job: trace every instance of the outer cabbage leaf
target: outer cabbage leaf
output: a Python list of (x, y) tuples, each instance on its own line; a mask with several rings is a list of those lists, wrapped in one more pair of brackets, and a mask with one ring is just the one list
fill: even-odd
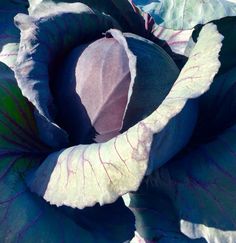
[(1, 194), (0, 205), (0, 238), (1, 242), (11, 242), (15, 241), (24, 242), (31, 242), (35, 241), (42, 242), (58, 242), (62, 240), (65, 242), (94, 242), (93, 235), (84, 229), (74, 223), (71, 219), (60, 212), (35, 195), (34, 195), (27, 189), (20, 173), (24, 172), (24, 171), (28, 165), (32, 165), (32, 158), (26, 156), (18, 161), (24, 169), (18, 170), (11, 169), (1, 180), (0, 185)]
[(123, 196), (123, 198), (127, 206), (134, 213), (136, 221), (135, 223), (136, 229), (135, 236), (131, 242), (136, 243), (134, 242), (151, 243), (157, 242), (164, 243), (191, 243), (189, 242), (198, 243), (206, 243), (205, 239), (198, 239), (194, 240), (189, 238), (180, 231), (180, 224), (179, 219), (173, 204), (169, 197), (164, 193), (160, 191), (151, 184), (144, 181), (137, 192), (130, 193)]
[(145, 26), (145, 28), (149, 34), (148, 38), (152, 40), (159, 45), (170, 54), (173, 59), (174, 60), (178, 60), (183, 58), (183, 57), (177, 55), (182, 55), (186, 56), (185, 51), (187, 47), (193, 31), (193, 27), (192, 29), (182, 30), (178, 30), (166, 28), (160, 25), (156, 24), (154, 20), (148, 13), (144, 12), (138, 8), (132, 3), (132, 5), (136, 13), (143, 17)]
[(143, 19), (137, 14), (136, 14), (128, 0), (98, 0), (100, 1), (92, 0), (78, 0), (80, 1), (72, 0), (29, 0), (30, 6), (29, 11), (31, 16), (38, 12), (39, 13), (43, 11), (50, 4), (64, 2), (72, 3), (79, 2), (83, 3), (94, 9), (107, 14), (111, 16), (116, 20), (117, 20), (121, 27), (122, 27), (123, 31), (126, 31), (134, 33), (142, 36), (146, 36), (147, 35)]
[(197, 125), (194, 133), (193, 142), (200, 142), (205, 141), (210, 139), (221, 132), (225, 129), (235, 124), (236, 120), (236, 116), (235, 112), (236, 106), (236, 98), (235, 100), (236, 92), (236, 68), (234, 68), (229, 71), (223, 74), (219, 75), (215, 78), (211, 89), (204, 95), (203, 95), (199, 101), (199, 116)]
[[(1, 91), (0, 99), (1, 103), (0, 116), (0, 155), (4, 160), (4, 156), (16, 157), (20, 157), (28, 154), (36, 156), (42, 154), (49, 152), (49, 150), (39, 139), (34, 119), (32, 113), (32, 106), (27, 103), (26, 99), (22, 95), (15, 81), (13, 72), (4, 64), (0, 62), (0, 93)], [(1, 164), (1, 168), (3, 172), (2, 177), (15, 163), (14, 159), (10, 165), (7, 160), (6, 163), (2, 161)]]
[[(236, 17), (227, 17), (219, 20), (212, 21), (217, 27), (218, 31), (224, 36), (223, 45), (220, 54), (220, 58), (221, 66), (218, 74), (222, 74), (228, 71), (236, 66), (236, 62), (234, 57), (236, 54), (236, 48), (234, 44), (236, 40)], [(196, 42), (200, 31), (203, 26), (199, 25), (200, 26), (196, 26), (192, 35), (192, 42)], [(188, 47), (190, 53), (194, 46), (194, 44), (193, 43), (189, 49)]]
[(0, 17), (1, 15), (0, 22), (0, 61), (4, 63), (13, 69), (15, 64), (17, 53), (19, 47), (18, 43), (20, 38), (19, 31), (14, 24), (14, 16), (18, 13), (27, 13), (28, 4), (27, 0), (18, 1), (10, 0), (2, 0), (0, 3)]
[[(236, 49), (234, 44), (236, 40), (236, 17), (229, 17), (220, 20), (214, 21), (220, 33), (224, 36), (223, 45), (221, 50), (220, 55), (221, 66), (219, 72), (215, 78), (212, 86), (210, 90), (199, 99), (199, 114), (198, 121), (194, 135), (194, 143), (204, 141), (213, 137), (218, 134), (225, 129), (231, 126), (236, 123), (235, 110), (235, 83), (236, 73), (235, 66), (236, 64), (234, 56), (236, 55)], [(199, 33), (201, 27), (195, 30), (193, 34), (193, 40), (196, 41), (196, 37)]]
[(235, 186), (235, 158), (236, 140), (235, 125), (218, 136), (213, 140), (207, 143), (191, 148), (181, 154), (175, 159), (158, 170), (149, 180), (164, 193), (170, 198), (178, 216), (181, 230), (184, 234), (193, 239), (203, 237), (210, 243), (217, 242), (233, 242), (236, 236), (235, 216), (236, 216), (234, 200), (236, 195)]
[(135, 227), (135, 222), (134, 217), (132, 213), (124, 204), (122, 199), (118, 199), (117, 201), (111, 204), (105, 205), (104, 206), (96, 205), (95, 206), (86, 208), (82, 210), (74, 209), (66, 207), (61, 207), (66, 214), (71, 218), (79, 225), (80, 225), (88, 231), (94, 236), (95, 242), (102, 243), (108, 243), (112, 242), (116, 243), (125, 242), (133, 238)]
[[(94, 205), (97, 201), (101, 204), (113, 202), (120, 196), (130, 191), (136, 191), (148, 167), (149, 155), (151, 148), (154, 134), (160, 134), (160, 145), (162, 140), (161, 137), (165, 132), (163, 132), (170, 119), (177, 115), (184, 107), (188, 99), (197, 97), (208, 89), (214, 76), (218, 71), (220, 64), (218, 60), (218, 56), (221, 46), (222, 37), (216, 30), (215, 25), (206, 25), (202, 31), (198, 41), (186, 65), (167, 96), (160, 106), (149, 116), (132, 127), (120, 135), (104, 143), (85, 145), (79, 145), (53, 153), (48, 156), (34, 175), (31, 182), (29, 184), (32, 190), (42, 196), (48, 201), (53, 204), (60, 205), (68, 205), (72, 207), (82, 208)], [(199, 68), (203, 74), (199, 82)], [(215, 48), (209, 48), (209, 43)], [(205, 65), (206, 60), (209, 64)]]
[(101, 36), (101, 34), (109, 28), (114, 26), (113, 20), (107, 16), (95, 12), (85, 5), (80, 3), (75, 3), (71, 4), (65, 3), (61, 3), (40, 13), (40, 15), (30, 16), (20, 14), (15, 17), (15, 21), (21, 32), (21, 40), (17, 60), (17, 66), (15, 73), (18, 84), (22, 91), (23, 95), (29, 99), (36, 108), (36, 113), (38, 125), (40, 131), (40, 135), (43, 141), (53, 147), (61, 147), (67, 145), (67, 134), (54, 123), (55, 109), (51, 92), (50, 93), (49, 82), (57, 71), (58, 62), (63, 61), (65, 55), (74, 47), (82, 43), (91, 41)]
[[(177, 69), (170, 57), (158, 46), (143, 38), (128, 33), (124, 35), (127, 41), (127, 44), (131, 51), (136, 57), (136, 68), (134, 68), (131, 61), (130, 68), (132, 77), (135, 77), (131, 83), (129, 99), (126, 112), (124, 118), (122, 131), (126, 131), (130, 127), (134, 125), (152, 113), (163, 101), (169, 92), (174, 83), (174, 78), (177, 77)], [(198, 111), (196, 101), (193, 100), (188, 102), (180, 114), (170, 121), (166, 127), (159, 133), (154, 135), (151, 151), (149, 158), (149, 164), (147, 174), (151, 173), (152, 170), (168, 161), (172, 156), (185, 146), (191, 136), (196, 120)]]
[(145, 12), (149, 13), (154, 19), (156, 23), (161, 25), (163, 27), (176, 30), (191, 29), (198, 24), (205, 24), (210, 21), (218, 19), (229, 16), (236, 16), (236, 4), (232, 2), (225, 0), (217, 0), (219, 1), (211, 0), (206, 1), (184, 0), (185, 1), (179, 0), (133, 0), (133, 2)]

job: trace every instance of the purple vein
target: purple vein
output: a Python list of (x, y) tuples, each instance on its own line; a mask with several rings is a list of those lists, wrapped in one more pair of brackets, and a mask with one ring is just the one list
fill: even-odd
[(228, 217), (234, 226), (236, 225), (234, 221), (230, 215), (226, 212), (224, 207), (223, 207), (219, 201), (215, 196), (216, 195), (211, 194), (213, 193), (201, 183), (194, 178), (189, 175), (188, 176), (193, 183), (199, 187), (204, 191), (206, 192), (204, 193), (208, 193), (209, 197), (211, 197), (215, 202), (220, 211), (227, 217), (228, 215)]
[[(94, 175), (99, 188), (100, 188), (101, 192), (102, 190), (96, 174), (93, 167), (91, 163), (88, 159), (85, 158), (85, 153), (87, 149), (86, 147), (83, 151), (82, 156), (82, 164), (86, 162), (88, 162), (88, 163), (92, 170)], [(83, 164), (83, 176), (85, 176), (84, 166)], [(84, 183), (85, 181), (85, 177), (84, 178)]]
[(2, 114), (8, 121), (12, 123), (15, 127), (16, 128), (22, 131), (24, 135), (26, 135), (31, 139), (34, 141), (36, 138), (34, 135), (34, 134), (31, 133), (25, 129), (15, 121), (6, 113), (5, 112), (0, 110), (0, 114)]
[(103, 144), (99, 144), (98, 151), (99, 159), (108, 177), (111, 183), (113, 184), (113, 183), (107, 170), (101, 157), (101, 145)]
[(175, 37), (179, 35), (182, 31), (183, 30), (180, 30), (172, 34), (169, 38), (169, 40), (171, 40)]
[(0, 34), (0, 39), (11, 38), (17, 39), (18, 40), (19, 39), (18, 35), (10, 34)]
[(43, 209), (32, 221), (26, 224), (23, 228), (23, 229), (20, 230), (18, 234), (17, 241), (17, 242), (21, 242), (21, 240), (23, 237), (23, 236), (27, 231), (31, 227), (38, 222), (38, 221), (43, 214)]
[(25, 145), (21, 143), (17, 142), (14, 140), (10, 138), (5, 136), (6, 135), (0, 135), (0, 138), (6, 142), (16, 146), (18, 148), (19, 148), (20, 151), (29, 153), (38, 153), (36, 152), (40, 153), (39, 152), (38, 150), (34, 148), (29, 145)]
[(17, 56), (17, 53), (8, 53), (6, 54), (0, 54), (0, 57), (6, 57), (13, 56)]
[(0, 200), (0, 204), (4, 204), (10, 202), (14, 200), (21, 195), (27, 192), (26, 190), (16, 193), (14, 196), (12, 196), (5, 200), (1, 201)]
[(156, 34), (155, 35), (158, 39), (162, 34), (165, 29), (161, 27), (158, 27), (162, 29)]
[[(21, 141), (17, 144), (21, 144), (21, 147), (26, 147), (25, 142), (27, 143), (29, 149), (30, 147), (30, 149), (33, 147), (28, 145), (31, 144), (37, 147), (38, 147), (39, 150), (43, 148), (39, 143), (38, 144), (36, 140), (27, 139), (29, 138), (22, 136), (22, 134), (19, 134), (18, 131), (15, 130), (10, 127), (9, 124), (4, 121), (3, 122), (0, 118), (0, 123), (1, 123), (7, 128), (11, 131), (12, 135), (13, 135)], [(0, 134), (5, 141), (7, 137), (4, 135), (2, 135)], [(15, 139), (14, 141), (16, 142)]]
[(125, 166), (130, 173), (132, 174), (127, 165), (126, 162), (121, 156), (118, 150), (116, 145), (117, 141), (117, 137), (116, 137), (113, 145), (118, 156)]
[(16, 162), (16, 161), (22, 157), (23, 156), (17, 156), (17, 157), (12, 159), (8, 164), (5, 169), (1, 174), (0, 172), (0, 181), (4, 178), (9, 171)]
[(185, 44), (188, 42), (186, 41), (173, 41), (171, 42), (166, 42), (170, 45), (176, 45)]
[(236, 178), (227, 171), (221, 166), (211, 157), (213, 156), (210, 156), (206, 149), (202, 148), (200, 148), (199, 151), (201, 151), (207, 161), (208, 161), (218, 169), (220, 173), (221, 173), (230, 178), (236, 183)]

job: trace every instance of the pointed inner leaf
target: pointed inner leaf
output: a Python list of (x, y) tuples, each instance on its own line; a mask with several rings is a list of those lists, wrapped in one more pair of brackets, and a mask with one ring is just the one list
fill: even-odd
[(106, 141), (119, 134), (122, 126), (124, 113), (128, 98), (128, 94), (131, 78), (129, 67), (129, 61), (126, 53), (122, 45), (117, 42), (114, 38), (108, 38), (104, 37), (88, 45), (82, 45), (75, 49), (70, 55), (62, 72), (62, 76), (61, 80), (55, 88), (55, 95), (59, 110), (58, 123), (68, 131), (73, 142), (87, 143), (93, 139), (98, 142)]

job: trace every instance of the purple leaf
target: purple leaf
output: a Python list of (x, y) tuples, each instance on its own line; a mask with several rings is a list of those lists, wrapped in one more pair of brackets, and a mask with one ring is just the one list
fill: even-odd
[[(129, 87), (131, 78), (129, 68), (129, 60), (123, 46), (119, 44), (119, 42), (113, 38), (107, 38), (105, 37), (94, 42), (88, 45), (79, 47), (72, 52), (71, 57), (74, 61), (68, 60), (65, 62), (69, 62), (69, 71), (63, 71), (63, 73), (74, 73), (72, 81), (68, 81), (68, 76), (63, 75), (63, 80), (55, 88), (56, 98), (60, 104), (58, 113), (63, 112), (65, 115), (68, 104), (72, 104), (74, 108), (72, 112), (73, 118), (63, 117), (61, 121), (73, 123), (72, 119), (80, 119), (81, 113), (82, 113), (81, 109), (85, 109), (91, 125), (96, 131), (98, 134), (95, 139), (98, 142), (106, 141), (113, 137), (117, 136), (122, 127), (124, 113), (127, 104)], [(83, 128), (78, 133), (73, 132), (72, 135), (77, 141), (76, 136), (79, 137), (81, 142), (83, 143), (85, 139), (88, 139), (90, 127), (87, 132), (87, 130)], [(76, 108), (72, 103), (71, 99), (74, 88), (80, 99), (81, 105), (79, 103)], [(72, 61), (75, 65), (70, 65)]]
[(19, 14), (15, 17), (15, 23), (21, 31), (21, 37), (20, 46), (17, 59), (17, 67), (15, 71), (17, 82), (24, 96), (32, 102), (36, 109), (37, 121), (40, 132), (41, 139), (50, 146), (57, 147), (64, 147), (68, 143), (67, 134), (54, 122), (55, 114), (55, 107), (53, 103), (53, 98), (49, 86), (54, 84), (49, 84), (49, 80), (54, 80), (51, 74), (57, 71), (58, 62), (62, 62), (66, 54), (76, 46), (82, 43), (87, 43), (100, 37), (103, 32), (115, 25), (115, 22), (108, 16), (94, 11), (85, 5), (80, 3), (63, 3), (55, 5), (45, 5), (48, 7), (44, 11), (31, 16)]

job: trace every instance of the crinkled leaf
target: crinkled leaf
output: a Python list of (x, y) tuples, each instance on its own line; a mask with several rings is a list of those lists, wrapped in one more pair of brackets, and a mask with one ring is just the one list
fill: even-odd
[(180, 224), (181, 231), (190, 238), (197, 238), (204, 237), (208, 243), (221, 242), (233, 242), (236, 236), (236, 218), (235, 199), (236, 195), (235, 184), (236, 179), (235, 174), (236, 169), (235, 164), (236, 137), (235, 126), (227, 130), (210, 142), (189, 149), (180, 155), (170, 163), (163, 166), (150, 180), (162, 191), (169, 197), (176, 210)]
[[(154, 135), (154, 138), (150, 155), (149, 162), (149, 167), (147, 173), (151, 173), (154, 169), (160, 166), (166, 162), (182, 148), (186, 145), (191, 134), (193, 128), (194, 128), (197, 110), (196, 104), (192, 101), (187, 103), (187, 104), (180, 114), (173, 119), (169, 122), (165, 129)], [(210, 54), (209, 55), (205, 55), (208, 51), (209, 45), (215, 42), (214, 38), (215, 32), (214, 34), (215, 29), (209, 27), (209, 37), (206, 32), (202, 32), (202, 38), (199, 39), (193, 51), (190, 56), (188, 61), (182, 70), (178, 79), (181, 82), (189, 79), (193, 82), (191, 85), (194, 85), (194, 79), (199, 85), (203, 84), (203, 80), (209, 75), (212, 79), (211, 68), (208, 64), (207, 66), (206, 63), (212, 64), (212, 60), (214, 59), (214, 55)], [(189, 86), (179, 94), (179, 91), (175, 90), (176, 99), (180, 99), (184, 94), (189, 92)], [(217, 44), (216, 48), (220, 48)], [(201, 70), (201, 73), (198, 71)], [(180, 128), (183, 126), (183, 129)]]
[[(217, 27), (218, 31), (224, 36), (223, 45), (220, 54), (220, 58), (221, 66), (219, 72), (220, 74), (224, 73), (228, 71), (236, 66), (236, 61), (234, 57), (235, 57), (236, 53), (236, 47), (234, 44), (236, 41), (236, 17), (227, 17), (222, 19), (214, 21), (213, 22)], [(196, 27), (193, 33), (192, 38), (195, 43), (196, 41), (200, 31), (203, 26), (201, 25)], [(192, 49), (193, 47), (195, 45), (192, 45)]]
[[(137, 58), (133, 60), (131, 55), (130, 58), (130, 67), (132, 80), (129, 95), (129, 99), (124, 118), (122, 131), (126, 131), (130, 127), (149, 115), (160, 105), (167, 95), (176, 80), (178, 73), (177, 67), (171, 59), (163, 50), (153, 43), (145, 39), (132, 34), (126, 33), (124, 36), (126, 37), (127, 45), (130, 50)], [(197, 116), (197, 105), (195, 101), (192, 101), (187, 103), (184, 109), (179, 115), (169, 122), (165, 129), (164, 129), (159, 133), (154, 135), (154, 140), (152, 146), (152, 151), (149, 158), (149, 168), (147, 173), (149, 173), (158, 166), (160, 166), (167, 161), (187, 143), (194, 127)], [(119, 36), (115, 36), (118, 40)], [(133, 66), (135, 62), (136, 67)]]
[(95, 12), (85, 5), (80, 3), (75, 3), (71, 4), (65, 3), (61, 3), (40, 13), (40, 15), (30, 16), (20, 14), (15, 17), (15, 21), (21, 32), (21, 40), (17, 60), (17, 67), (15, 71), (18, 84), (22, 91), (23, 95), (27, 97), (34, 105), (36, 109), (37, 120), (41, 138), (46, 143), (52, 146), (57, 147), (65, 146), (67, 142), (67, 134), (54, 123), (55, 109), (52, 96), (49, 87), (49, 81), (56, 82), (53, 78), (59, 64), (63, 60), (66, 53), (76, 46), (90, 41), (100, 37), (103, 32), (114, 25), (113, 20), (107, 16)]
[[(150, 151), (154, 134), (161, 133), (168, 123), (170, 119), (178, 114), (183, 108), (187, 100), (191, 98), (196, 98), (209, 88), (213, 78), (219, 68), (220, 64), (218, 60), (218, 55), (220, 50), (222, 37), (216, 30), (215, 25), (206, 25), (202, 31), (191, 57), (167, 96), (160, 106), (149, 116), (120, 135), (104, 143), (85, 145), (80, 145), (72, 147), (50, 154), (35, 173), (30, 184), (31, 190), (41, 195), (48, 201), (53, 204), (60, 205), (68, 205), (72, 207), (82, 208), (93, 205), (97, 202), (101, 204), (110, 203), (116, 200), (119, 196), (124, 194), (129, 191), (136, 191), (147, 169)], [(202, 76), (199, 82), (198, 69), (201, 69)], [(209, 48), (210, 41), (214, 48)], [(209, 64), (205, 65), (206, 60)]]
[(20, 38), (19, 31), (14, 24), (14, 16), (18, 13), (27, 13), (28, 4), (27, 0), (18, 1), (10, 0), (2, 0), (0, 3), (0, 57), (0, 61), (4, 63), (13, 69), (15, 64), (18, 48), (19, 47), (18, 43)]
[(231, 2), (226, 0), (217, 0), (219, 1), (211, 0), (206, 1), (184, 0), (185, 1), (179, 0), (133, 0), (133, 2), (145, 12), (149, 13), (154, 19), (156, 23), (166, 28), (178, 30), (191, 29), (198, 24), (205, 24), (210, 21), (218, 19), (229, 16), (236, 16), (236, 3)]
[[(146, 36), (146, 34), (147, 34), (145, 29), (144, 22), (140, 15), (136, 14), (132, 6), (127, 0), (98, 0), (100, 1), (92, 0), (78, 0), (80, 1), (72, 0), (29, 0), (30, 4), (30, 6), (29, 10), (30, 14), (34, 14), (38, 12), (42, 12), (47, 4), (50, 3), (55, 3), (66, 2), (71, 3), (80, 2), (85, 4), (94, 9), (98, 10), (99, 12), (103, 12), (111, 16), (116, 20), (117, 20), (121, 27), (122, 27), (123, 31), (126, 31), (138, 34), (142, 36)], [(46, 4), (44, 7), (44, 3), (46, 3)]]

